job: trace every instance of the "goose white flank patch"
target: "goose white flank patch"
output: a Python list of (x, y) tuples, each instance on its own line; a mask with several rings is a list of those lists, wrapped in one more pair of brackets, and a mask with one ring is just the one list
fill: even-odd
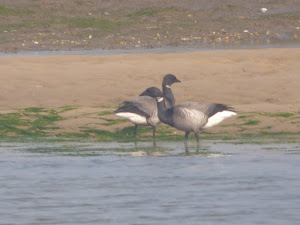
[(202, 129), (206, 129), (214, 126), (220, 123), (227, 118), (237, 115), (237, 113), (232, 111), (228, 111), (224, 110), (226, 111), (218, 112), (212, 116), (208, 118), (208, 121)]
[(129, 120), (133, 123), (141, 125), (147, 125), (147, 122), (146, 117), (139, 115), (135, 113), (125, 112), (119, 112), (121, 113), (116, 113), (115, 115)]

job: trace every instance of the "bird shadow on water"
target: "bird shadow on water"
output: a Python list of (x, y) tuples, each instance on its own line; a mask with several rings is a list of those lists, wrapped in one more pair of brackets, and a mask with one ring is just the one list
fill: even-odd
[(192, 157), (207, 157), (221, 155), (225, 153), (215, 152), (221, 149), (216, 145), (212, 145), (208, 142), (204, 142), (203, 145), (197, 146), (194, 142), (189, 143), (189, 146), (185, 146), (183, 142), (175, 141), (159, 141), (156, 139), (146, 141), (141, 141), (135, 140), (129, 143), (111, 142), (95, 142), (91, 141), (83, 142), (71, 141), (63, 142), (59, 141), (55, 142), (37, 142), (19, 143), (17, 142), (12, 145), (6, 145), (0, 146), (1, 154), (5, 151), (11, 152), (31, 153), (27, 156), (35, 156), (40, 157), (41, 155), (56, 156), (88, 157), (111, 156), (136, 157), (183, 157), (187, 156)]
[(157, 142), (154, 138), (153, 140), (150, 144), (150, 142), (141, 142), (135, 141), (134, 144), (135, 151), (134, 156), (159, 156), (163, 157), (174, 156), (191, 156), (206, 157), (218, 155), (221, 155), (222, 153), (214, 151), (211, 151), (209, 146), (205, 145), (193, 145), (189, 146), (182, 143), (176, 142)]
[(201, 156), (206, 157), (204, 156), (209, 156), (217, 154), (220, 154), (220, 152), (215, 152), (211, 151), (209, 147), (207, 146), (202, 145), (197, 143), (196, 146), (188, 146), (188, 144), (184, 143), (184, 155), (187, 156)]

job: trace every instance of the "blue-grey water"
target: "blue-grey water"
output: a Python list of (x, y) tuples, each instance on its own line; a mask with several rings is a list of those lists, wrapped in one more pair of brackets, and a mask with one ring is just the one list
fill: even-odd
[(194, 142), (188, 143), (192, 146), (186, 154), (182, 142), (158, 142), (155, 148), (151, 142), (137, 143), (61, 142), (27, 142), (21, 143), (0, 142), (0, 224), (31, 224), (108, 224), (182, 225), (205, 224), (281, 224), (300, 224), (300, 144), (233, 144), (220, 142), (202, 141), (199, 152), (193, 146)]
[(45, 56), (68, 55), (111, 55), (134, 54), (154, 54), (177, 53), (185, 53), (207, 51), (224, 51), (232, 49), (254, 49), (277, 48), (300, 48), (300, 43), (298, 38), (294, 40), (271, 41), (271, 43), (265, 42), (256, 43), (252, 43), (248, 41), (242, 44), (226, 45), (221, 45), (211, 46), (213, 45), (198, 47), (189, 47), (185, 46), (181, 47), (165, 47), (149, 49), (141, 48), (119, 49), (112, 49), (108, 50), (102, 49), (87, 49), (89, 50), (81, 49), (62, 50), (54, 51), (49, 50), (41, 51), (31, 51), (9, 52), (0, 52), (0, 57), (15, 56)]

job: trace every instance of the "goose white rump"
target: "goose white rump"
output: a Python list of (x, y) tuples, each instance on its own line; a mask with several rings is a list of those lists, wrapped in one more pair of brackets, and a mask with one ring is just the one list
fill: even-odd
[(224, 110), (225, 111), (218, 112), (212, 116), (208, 118), (208, 121), (202, 129), (206, 129), (216, 125), (218, 124), (227, 118), (237, 115), (237, 113), (236, 112)]

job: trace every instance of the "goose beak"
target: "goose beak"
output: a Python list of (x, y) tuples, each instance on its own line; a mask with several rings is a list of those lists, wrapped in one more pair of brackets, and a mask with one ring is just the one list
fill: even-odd
[(182, 82), (180, 80), (176, 78), (175, 82)]

